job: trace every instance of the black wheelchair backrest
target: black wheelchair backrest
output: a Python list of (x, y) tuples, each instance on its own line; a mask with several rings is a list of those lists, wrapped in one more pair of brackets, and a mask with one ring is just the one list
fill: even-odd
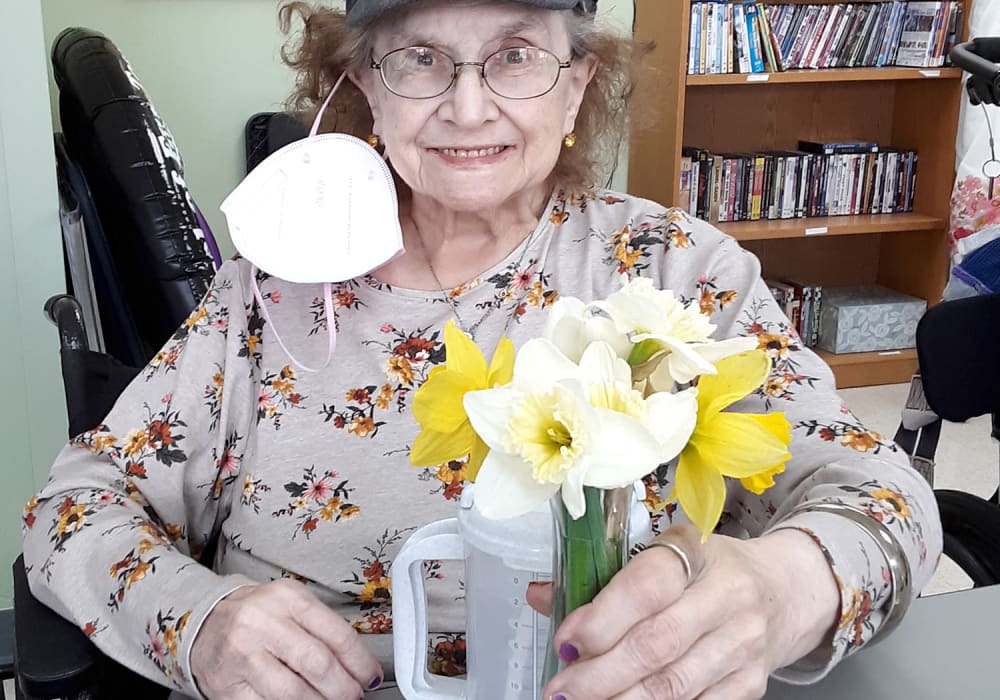
[(939, 416), (949, 421), (961, 422), (977, 416), (1000, 412), (1000, 293), (942, 302), (931, 307), (920, 321), (917, 331), (917, 346), (924, 391), (929, 405)]

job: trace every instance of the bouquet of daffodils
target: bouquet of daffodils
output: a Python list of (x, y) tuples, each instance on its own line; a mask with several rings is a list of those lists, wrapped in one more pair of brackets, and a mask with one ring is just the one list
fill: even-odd
[(413, 411), (421, 430), (411, 449), (411, 464), (428, 467), (468, 457), (468, 477), (476, 483), (476, 504), (485, 517), (506, 518), (530, 512), (558, 493), (563, 509), (562, 538), (592, 542), (592, 547), (575, 550), (564, 576), (580, 593), (566, 603), (565, 614), (591, 598), (623, 564), (606, 551), (601, 502), (604, 491), (629, 486), (671, 460), (678, 459), (670, 500), (676, 500), (706, 539), (718, 523), (725, 502), (725, 477), (738, 478), (752, 492), (763, 493), (789, 457), (790, 426), (782, 414), (756, 415), (724, 412), (728, 406), (758, 389), (767, 379), (772, 363), (753, 337), (711, 341), (714, 326), (695, 304), (684, 305), (668, 290), (657, 290), (648, 279), (638, 278), (604, 300), (586, 304), (575, 298), (561, 298), (551, 307), (543, 336), (526, 342), (516, 353), (510, 339), (502, 338), (489, 364), (475, 343), (450, 321), (445, 330), (446, 363), (434, 369), (414, 396)]

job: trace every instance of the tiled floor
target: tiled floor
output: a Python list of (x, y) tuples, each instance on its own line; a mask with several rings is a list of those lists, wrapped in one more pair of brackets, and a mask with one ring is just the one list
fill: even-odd
[[(934, 487), (961, 490), (988, 498), (996, 490), (1000, 471), (1000, 452), (996, 443), (990, 436), (990, 419), (984, 416), (962, 424), (946, 423), (943, 427), (936, 457)], [(841, 390), (841, 394), (851, 409), (868, 428), (889, 436), (893, 436), (899, 424), (901, 412), (910, 385), (901, 384)], [(972, 582), (949, 560), (943, 559), (934, 578), (924, 590), (925, 596), (970, 587)]]

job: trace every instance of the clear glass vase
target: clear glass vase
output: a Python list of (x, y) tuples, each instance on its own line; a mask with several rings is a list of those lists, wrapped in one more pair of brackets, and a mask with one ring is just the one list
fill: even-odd
[(552, 578), (553, 590), (553, 605), (544, 672), (541, 677), (542, 687), (564, 666), (552, 639), (565, 617), (578, 608), (592, 601), (597, 594), (624, 565), (628, 559), (629, 527), (633, 487), (629, 486), (616, 489), (603, 489), (585, 486), (586, 513), (575, 521), (567, 512), (560, 493), (556, 493), (550, 501), (554, 525)]

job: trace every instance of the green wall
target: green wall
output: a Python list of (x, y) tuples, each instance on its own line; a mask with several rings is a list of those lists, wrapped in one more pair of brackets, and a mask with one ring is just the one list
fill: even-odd
[(51, 126), (48, 115), (41, 14), (38, 0), (0, 1), (0, 328), (3, 336), (0, 345), (0, 470), (0, 608), (11, 606), (12, 588), (9, 566), (20, 550), (20, 516), (23, 504), (44, 482), (51, 460), (66, 438), (66, 420), (61, 391), (56, 330), (41, 316), (44, 299), (64, 289)]

